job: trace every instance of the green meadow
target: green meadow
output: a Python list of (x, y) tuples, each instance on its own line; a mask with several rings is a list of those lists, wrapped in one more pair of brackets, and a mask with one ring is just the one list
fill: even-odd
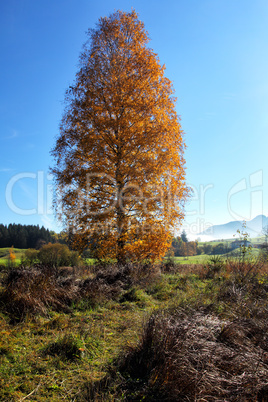
[[(242, 261), (237, 258), (227, 259), (221, 256), (209, 256), (201, 255), (192, 257), (175, 257), (154, 265), (141, 263), (118, 266), (114, 263), (103, 265), (92, 264), (73, 267), (20, 266), (1, 265), (0, 308), (1, 333), (0, 346), (0, 401), (130, 401), (221, 400), (266, 400), (266, 389), (268, 370), (266, 335), (267, 331), (268, 285), (268, 263), (251, 257)], [(8, 262), (9, 249), (1, 249), (1, 259)], [(23, 250), (15, 249), (16, 261), (23, 255)]]

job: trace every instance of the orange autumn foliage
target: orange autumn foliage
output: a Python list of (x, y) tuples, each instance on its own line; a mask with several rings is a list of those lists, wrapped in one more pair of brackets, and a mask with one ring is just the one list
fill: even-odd
[(99, 19), (96, 29), (89, 30), (89, 40), (85, 45), (80, 58), (80, 67), (74, 85), (66, 92), (66, 107), (60, 127), (60, 134), (52, 153), (55, 159), (54, 175), (56, 187), (55, 203), (58, 208), (59, 216), (65, 219), (66, 226), (73, 232), (73, 243), (77, 248), (90, 247), (97, 258), (116, 258), (120, 262), (147, 258), (152, 260), (162, 257), (170, 245), (172, 231), (183, 219), (183, 205), (189, 193), (185, 182), (184, 140), (183, 133), (175, 107), (174, 92), (171, 81), (164, 76), (165, 67), (161, 65), (157, 56), (147, 45), (149, 40), (143, 24), (134, 11), (129, 13), (118, 11), (108, 17)]
[(14, 247), (12, 246), (9, 250), (9, 260), (12, 265), (15, 261), (16, 259), (16, 256), (14, 252)]

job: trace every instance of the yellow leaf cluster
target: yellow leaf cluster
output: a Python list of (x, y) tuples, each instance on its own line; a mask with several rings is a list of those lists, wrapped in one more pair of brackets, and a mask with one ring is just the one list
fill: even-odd
[(9, 259), (11, 263), (14, 262), (15, 262), (16, 258), (14, 251), (13, 245), (9, 250)]

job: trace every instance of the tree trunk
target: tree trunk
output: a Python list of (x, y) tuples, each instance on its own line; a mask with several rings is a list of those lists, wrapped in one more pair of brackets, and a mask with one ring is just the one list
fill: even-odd
[(124, 183), (121, 172), (122, 154), (121, 145), (118, 131), (115, 132), (118, 143), (117, 152), (116, 172), (117, 194), (116, 216), (117, 218), (117, 260), (118, 264), (122, 265), (126, 263), (125, 244), (126, 243), (125, 236), (127, 228), (126, 227), (126, 219), (123, 202), (122, 196), (122, 192), (124, 187)]
[(125, 243), (126, 243), (125, 239), (126, 229), (126, 219), (123, 207), (120, 203), (120, 200), (118, 200), (117, 211), (117, 260), (118, 264), (122, 265), (126, 263)]

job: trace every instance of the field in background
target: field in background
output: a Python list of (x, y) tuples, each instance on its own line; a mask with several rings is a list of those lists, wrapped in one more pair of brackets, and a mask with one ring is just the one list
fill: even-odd
[[(191, 256), (187, 257), (183, 256), (179, 257), (173, 257), (175, 263), (182, 264), (203, 264), (213, 257), (213, 254), (202, 254), (200, 255)], [(218, 256), (225, 260), (226, 259), (238, 258), (242, 255), (240, 249), (237, 249), (230, 252), (223, 254), (219, 254)], [(260, 255), (260, 250), (258, 249), (252, 248), (249, 255), (252, 257), (256, 258)]]
[[(6, 265), (9, 263), (10, 249), (12, 248), (0, 248), (0, 265)], [(21, 260), (26, 249), (23, 249), (13, 248), (13, 251), (16, 257), (16, 260), (14, 260), (15, 265), (16, 265), (20, 264)]]
[(202, 254), (202, 255), (191, 256), (187, 257), (186, 256), (172, 257), (172, 258), (176, 264), (200, 264), (204, 263), (207, 259), (211, 257), (211, 256), (206, 254)]
[[(206, 262), (210, 258), (214, 255), (212, 254), (200, 254), (202, 255), (189, 256), (173, 257), (175, 263), (184, 264), (202, 264)], [(258, 256), (260, 250), (253, 246), (258, 245), (265, 243), (265, 237), (260, 237), (256, 238), (249, 239), (253, 247), (250, 254), (254, 257)], [(0, 248), (0, 265), (7, 265), (9, 261), (9, 252), (10, 248)], [(198, 244), (202, 247), (205, 243), (210, 245), (215, 246), (222, 243), (228, 247), (238, 236), (232, 239), (212, 241), (208, 242), (199, 242)], [(25, 249), (14, 248), (13, 250), (17, 259), (14, 261), (15, 265), (20, 264), (22, 258), (25, 251)], [(237, 249), (228, 253), (222, 254), (223, 258), (228, 258), (234, 256), (239, 256), (241, 250)], [(86, 264), (90, 265), (94, 264), (94, 259), (90, 258), (86, 258), (85, 261)]]

